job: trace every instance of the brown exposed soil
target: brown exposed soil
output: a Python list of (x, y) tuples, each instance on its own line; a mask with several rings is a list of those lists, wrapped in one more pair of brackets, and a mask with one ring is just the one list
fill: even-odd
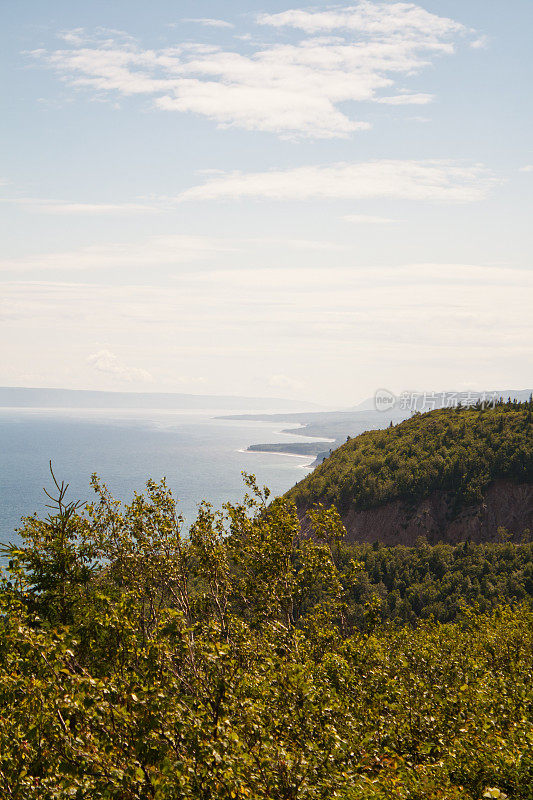
[(439, 542), (455, 543), (467, 540), (475, 542), (499, 540), (498, 528), (504, 527), (512, 540), (520, 540), (526, 530), (533, 530), (533, 484), (517, 484), (500, 479), (489, 486), (481, 503), (463, 508), (458, 514), (454, 509), (453, 497), (447, 492), (435, 492), (416, 505), (397, 500), (378, 507), (362, 510), (350, 509), (343, 517), (348, 542), (370, 542), (379, 541), (386, 545), (414, 545), (419, 537), (425, 537), (430, 545)]

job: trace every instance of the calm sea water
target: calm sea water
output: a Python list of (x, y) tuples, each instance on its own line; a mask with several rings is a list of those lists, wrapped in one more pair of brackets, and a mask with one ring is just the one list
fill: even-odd
[[(20, 516), (46, 512), (43, 487), (52, 488), (47, 463), (52, 460), (56, 477), (70, 483), (69, 499), (91, 500), (93, 495), (89, 483), (92, 472), (97, 472), (117, 498), (129, 500), (135, 490), (142, 490), (147, 480), (165, 477), (179, 503), (179, 509), (189, 522), (193, 520), (198, 503), (206, 499), (218, 507), (227, 500), (236, 501), (244, 495), (241, 471), (253, 472), (261, 485), (267, 485), (274, 494), (281, 494), (307, 474), (311, 458), (276, 454), (243, 452), (251, 443), (294, 441), (296, 436), (279, 433), (284, 424), (215, 419), (216, 412), (128, 410), (93, 410), (7, 409), (0, 409), (0, 542), (16, 541), (15, 529), (20, 525)], [(302, 441), (316, 441), (304, 436)]]

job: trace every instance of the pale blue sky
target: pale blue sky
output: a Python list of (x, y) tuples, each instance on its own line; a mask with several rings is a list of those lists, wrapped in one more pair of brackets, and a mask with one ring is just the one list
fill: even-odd
[(530, 97), (533, 6), (529, 0), (471, 0), (410, 3), (376, 2), (306, 6), (284, 2), (176, 2), (17, 0), (2, 12), (2, 163), (0, 193), (3, 351), (0, 360), (0, 383), (10, 385), (248, 394), (306, 397), (338, 406), (352, 404), (382, 386), (394, 390), (523, 388), (531, 385), (531, 198), (533, 183), (532, 107)]

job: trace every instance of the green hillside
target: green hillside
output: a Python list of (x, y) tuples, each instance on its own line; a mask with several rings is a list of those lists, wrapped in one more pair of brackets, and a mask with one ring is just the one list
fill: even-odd
[(512, 401), (498, 403), (495, 407), (485, 408), (481, 406), (441, 409), (414, 416), (398, 425), (385, 430), (369, 431), (349, 440), (287, 494), (301, 508), (317, 502), (336, 505), (342, 513), (353, 507), (357, 510), (371, 508), (396, 499), (402, 499), (415, 502), (438, 489), (452, 493), (456, 512), (468, 504), (480, 501), (487, 486), (496, 478), (506, 478), (516, 482), (529, 482), (533, 480), (533, 433), (532, 419), (533, 403), (531, 399), (523, 403)]

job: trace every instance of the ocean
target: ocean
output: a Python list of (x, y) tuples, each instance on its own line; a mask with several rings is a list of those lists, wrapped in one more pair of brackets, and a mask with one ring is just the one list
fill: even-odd
[[(43, 488), (51, 489), (52, 482), (48, 467), (50, 459), (57, 478), (70, 484), (67, 499), (86, 501), (94, 497), (90, 485), (90, 477), (95, 471), (119, 500), (128, 501), (135, 491), (142, 491), (147, 480), (165, 477), (178, 502), (178, 508), (189, 524), (195, 518), (197, 506), (204, 498), (219, 508), (223, 502), (241, 500), (244, 494), (242, 471), (254, 473), (260, 485), (267, 485), (275, 496), (281, 494), (308, 473), (313, 458), (269, 453), (245, 452), (252, 443), (295, 441), (295, 434), (281, 434), (282, 422), (273, 423), (217, 419), (214, 411), (123, 409), (50, 409), (0, 408), (0, 542), (17, 541), (16, 529), (22, 516), (47, 513)], [(303, 436), (301, 441), (318, 441)]]

